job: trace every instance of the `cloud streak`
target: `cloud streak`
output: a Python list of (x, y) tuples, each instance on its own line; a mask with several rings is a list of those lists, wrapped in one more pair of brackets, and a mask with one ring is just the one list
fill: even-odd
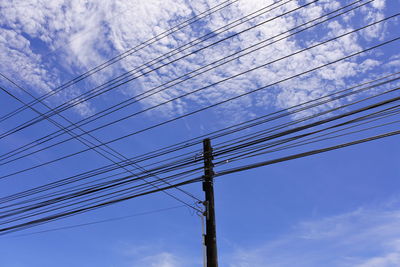
[[(217, 4), (218, 1), (207, 0), (194, 3), (182, 0), (177, 1), (169, 0), (165, 1), (153, 0), (141, 3), (116, 0), (87, 3), (79, 1), (53, 1), (49, 5), (31, 1), (13, 1), (2, 4), (3, 15), (0, 24), (13, 29), (15, 33), (12, 39), (25, 38), (26, 46), (18, 47), (17, 41), (8, 43), (6, 51), (13, 50), (29, 55), (31, 65), (24, 63), (28, 74), (18, 78), (28, 83), (29, 78), (36, 73), (43, 73), (36, 76), (37, 90), (42, 93), (57, 85), (52, 81), (59, 83), (100, 63), (172, 27), (181, 21)], [(379, 25), (305, 52), (236, 78), (169, 104), (149, 114), (157, 116), (172, 116), (186, 112), (198, 106), (209, 105), (303, 71), (360, 50), (371, 42), (385, 39), (385, 34), (381, 34), (386, 26)], [(288, 38), (175, 86), (141, 101), (142, 107), (148, 107), (194, 90), (203, 86), (223, 79), (302, 49), (317, 42), (351, 30), (361, 25), (357, 18), (361, 16), (366, 24), (383, 18), (386, 5), (384, 0), (378, 0), (306, 34)], [(348, 82), (375, 71), (381, 62), (375, 55), (369, 54), (335, 64), (309, 75), (286, 82), (268, 91), (262, 91), (220, 107), (218, 111), (235, 111), (239, 120), (254, 116), (261, 111), (272, 108), (285, 108), (324, 94), (343, 89)], [(138, 79), (116, 92), (116, 99), (122, 99), (146, 91), (194, 69), (247, 47), (342, 6), (351, 1), (321, 1), (272, 21), (224, 42), (195, 54)], [(124, 71), (128, 71), (209, 32), (213, 32), (224, 25), (273, 3), (273, 1), (239, 1), (231, 6), (136, 53), (77, 87), (72, 88), (52, 99), (57, 104), (69, 99)], [(300, 1), (291, 2), (236, 27), (221, 35), (227, 36), (299, 7)], [(76, 109), (84, 116), (91, 114), (99, 107), (88, 102)], [(47, 49), (58, 51), (45, 57), (46, 53), (40, 50), (32, 51), (36, 39), (41, 41)], [(15, 61), (19, 55), (7, 52), (1, 55), (5, 60)], [(105, 96), (105, 104), (112, 98)], [(185, 53), (203, 46), (199, 45)], [(257, 107), (259, 111), (250, 108)], [(210, 39), (209, 43), (217, 39)]]
[(386, 267), (397, 266), (400, 261), (400, 231), (398, 226), (400, 222), (400, 212), (398, 208), (398, 201), (376, 207), (365, 207), (343, 214), (298, 223), (289, 234), (278, 239), (267, 242), (263, 247), (239, 249), (233, 254), (226, 257), (225, 264), (231, 267), (286, 266), (329, 266)]

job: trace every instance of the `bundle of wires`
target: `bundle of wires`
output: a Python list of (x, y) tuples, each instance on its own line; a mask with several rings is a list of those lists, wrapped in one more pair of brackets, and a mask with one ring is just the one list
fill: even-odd
[[(233, 3), (228, 1), (210, 9), (209, 13), (203, 13), (143, 43), (73, 79), (50, 92), (28, 103), (21, 101), (24, 105), (0, 118), (0, 122), (7, 120), (26, 109), (34, 110), (38, 116), (0, 134), (1, 139), (47, 119), (60, 129), (0, 155), (0, 166), (5, 166), (75, 139), (86, 145), (85, 149), (2, 175), (0, 179), (6, 179), (93, 150), (110, 160), (110, 164), (74, 175), (56, 179), (52, 182), (0, 198), (0, 234), (7, 234), (86, 212), (138, 197), (177, 188), (197, 201), (200, 200), (180, 187), (202, 181), (204, 157), (200, 146), (204, 138), (210, 138), (214, 144), (213, 156), (216, 169), (215, 178), (233, 173), (325, 152), (400, 134), (396, 117), (400, 111), (400, 72), (389, 73), (291, 107), (263, 115), (231, 126), (129, 158), (110, 148), (110, 144), (221, 105), (259, 91), (268, 89), (290, 80), (312, 73), (326, 67), (398, 41), (400, 37), (389, 39), (340, 58), (264, 85), (244, 93), (118, 137), (103, 143), (94, 136), (94, 132), (146, 112), (240, 76), (356, 33), (370, 27), (395, 19), (400, 14), (395, 14), (320, 42), (314, 43), (305, 48), (253, 68), (150, 107), (106, 123), (88, 130), (81, 127), (183, 82), (292, 36), (310, 29), (353, 11), (375, 0), (365, 1), (356, 1), (245, 48), (240, 51), (215, 61), (98, 112), (77, 122), (70, 121), (61, 113), (73, 107), (140, 77), (219, 43), (274, 20), (300, 10), (319, 1), (312, 1), (228, 36), (208, 44), (204, 42), (235, 27), (287, 4), (292, 1), (277, 1), (197, 39), (141, 65), (54, 108), (45, 113), (39, 112), (35, 107), (38, 103), (45, 105), (42, 101), (168, 35)], [(52, 116), (60, 116), (71, 124), (65, 127), (54, 120)], [(192, 205), (167, 192), (172, 197), (195, 209)], [(71, 135), (59, 141), (49, 142), (66, 134)], [(18, 100), (18, 98), (5, 88), (0, 88)], [(183, 52), (195, 48), (187, 53)]]

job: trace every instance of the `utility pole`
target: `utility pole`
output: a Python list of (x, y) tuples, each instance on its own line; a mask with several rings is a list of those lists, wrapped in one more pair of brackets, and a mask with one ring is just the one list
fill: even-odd
[(205, 243), (206, 249), (207, 267), (218, 267), (217, 249), (216, 236), (215, 211), (214, 206), (214, 200), (213, 177), (214, 178), (212, 149), (210, 139), (209, 138), (203, 140), (204, 169), (203, 191), (205, 192), (205, 211), (204, 215), (206, 218), (206, 226)]

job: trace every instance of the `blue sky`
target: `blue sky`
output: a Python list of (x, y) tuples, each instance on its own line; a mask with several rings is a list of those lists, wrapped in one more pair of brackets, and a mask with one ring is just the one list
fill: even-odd
[[(379, 141), (218, 178), (215, 184), (218, 246), (221, 266), (237, 267), (280, 266), (398, 266), (400, 262), (400, 211), (400, 173), (398, 136)], [(183, 0), (119, 1), (25, 1), (0, 1), (0, 72), (38, 97), (110, 58), (221, 2), (212, 0), (187, 1)], [(81, 266), (127, 267), (146, 266), (164, 267), (177, 266), (202, 266), (201, 228), (200, 219), (194, 212), (162, 192), (139, 198), (0, 238), (0, 266), (12, 267)], [(285, 109), (328, 93), (339, 91), (349, 86), (399, 71), (400, 65), (399, 42), (394, 42), (368, 53), (360, 55), (197, 114), (111, 144), (113, 148), (127, 157), (132, 157), (280, 109)], [(397, 17), (385, 22), (250, 72), (92, 133), (104, 142), (166, 120), (227, 99), (399, 36), (399, 22)], [(142, 93), (225, 56), (237, 54), (248, 47), (354, 1), (321, 1), (300, 9), (296, 8), (312, 1), (293, 1), (208, 40), (207, 44), (250, 27), (284, 12), (288, 14), (167, 66), (151, 72), (101, 96), (82, 103), (62, 113), (68, 119), (77, 122), (132, 96)], [(287, 38), (160, 92), (111, 115), (82, 126), (86, 131), (91, 129), (250, 69), (399, 12), (399, 0), (375, 0), (352, 12), (294, 36)], [(272, 1), (240, 0), (230, 6), (155, 43), (81, 82), (46, 99), (46, 104), (55, 107), (102, 83), (210, 32), (218, 33), (221, 26), (269, 5)], [(87, 153), (1, 180), (1, 197), (111, 163), (94, 152)], [(0, 165), (0, 176), (5, 175), (86, 148), (74, 140), (6, 165)], [(1, 155), (58, 129), (47, 121), (43, 121), (0, 140)], [(0, 124), (1, 133), (37, 116), (30, 109)], [(17, 235), (129, 215), (126, 219), (63, 230), (23, 236)], [(1, 91), (1, 117), (21, 105)], [(32, 98), (2, 78), (0, 84), (28, 103)], [(202, 199), (201, 184), (192, 184), (183, 188)], [(194, 201), (178, 191), (170, 192), (188, 202)], [(291, 120), (317, 112), (316, 110), (291, 116)], [(134, 215), (172, 207), (165, 211), (139, 216)], [(53, 118), (65, 126), (70, 125), (60, 117)], [(35, 105), (40, 112), (49, 111), (43, 105)], [(331, 104), (337, 106), (353, 99), (345, 99)], [(267, 160), (270, 156), (264, 155), (256, 159)], [(56, 142), (66, 137), (58, 137), (50, 142)], [(320, 110), (333, 107), (326, 104)]]

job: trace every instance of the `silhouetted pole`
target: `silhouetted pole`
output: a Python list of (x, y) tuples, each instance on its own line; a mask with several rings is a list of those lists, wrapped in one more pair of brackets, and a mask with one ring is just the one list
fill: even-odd
[(213, 178), (214, 174), (213, 167), (213, 162), (212, 149), (210, 139), (204, 139), (203, 142), (204, 166), (204, 171), (203, 190), (205, 193), (205, 209), (206, 225), (205, 246), (206, 244), (207, 267), (217, 267), (218, 265), (217, 251), (216, 234), (215, 214), (214, 205), (214, 199)]

